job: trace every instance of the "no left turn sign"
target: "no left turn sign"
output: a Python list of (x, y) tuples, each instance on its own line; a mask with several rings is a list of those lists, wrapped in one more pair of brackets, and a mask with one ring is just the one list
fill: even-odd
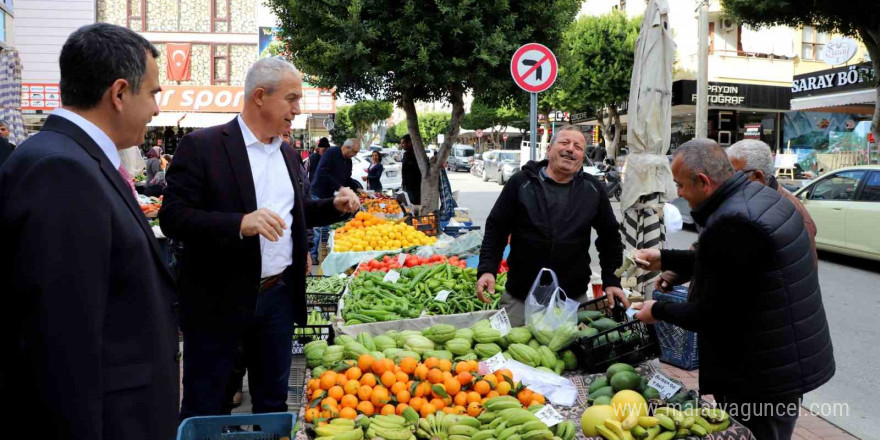
[(519, 48), (512, 57), (510, 68), (512, 76), (517, 85), (526, 91), (534, 93), (543, 92), (552, 86), (557, 76), (557, 60), (550, 49), (538, 43), (528, 43)]

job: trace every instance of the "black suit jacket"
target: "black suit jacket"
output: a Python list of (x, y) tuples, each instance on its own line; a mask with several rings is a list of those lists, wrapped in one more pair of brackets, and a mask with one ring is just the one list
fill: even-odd
[[(0, 295), (8, 313), (0, 322), (3, 360), (0, 364), (0, 387), (11, 400), (4, 415), (4, 430), (38, 430), (42, 437), (73, 439), (173, 439), (176, 432), (179, 396), (177, 352), (178, 344), (173, 281), (163, 262), (156, 239), (128, 186), (95, 142), (80, 128), (64, 118), (50, 115), (41, 131), (21, 144), (0, 171), (0, 279), (4, 280)], [(39, 425), (25, 422), (39, 415)]]
[[(197, 131), (183, 137), (166, 176), (167, 185), (162, 208), (159, 214), (161, 228), (167, 237), (183, 241), (183, 254), (180, 260), (179, 284), (181, 303), (181, 318), (183, 330), (212, 328), (223, 329), (233, 328), (254, 312), (261, 273), (261, 257), (259, 236), (240, 238), (240, 226), (243, 216), (258, 209), (255, 188), (246, 148), (237, 118), (229, 123)], [(298, 159), (290, 146), (284, 143), (281, 150), (296, 191), (292, 214), (293, 224), (288, 226), (293, 239), (292, 264), (283, 273), (285, 287), (292, 299), (295, 321), (305, 325), (305, 279), (307, 244), (306, 227), (330, 224), (343, 218), (333, 207), (332, 199), (316, 200), (304, 199), (300, 190), (303, 180), (302, 167), (295, 164)]]

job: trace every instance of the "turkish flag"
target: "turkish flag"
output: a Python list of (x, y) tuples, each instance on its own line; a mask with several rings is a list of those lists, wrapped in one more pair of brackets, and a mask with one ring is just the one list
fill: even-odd
[(190, 66), (191, 64), (191, 43), (166, 43), (167, 61), (167, 79), (174, 81), (183, 81), (190, 80), (191, 72)]

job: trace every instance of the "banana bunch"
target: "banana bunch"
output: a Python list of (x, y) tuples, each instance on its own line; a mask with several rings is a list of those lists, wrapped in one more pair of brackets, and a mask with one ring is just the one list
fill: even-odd
[(382, 438), (386, 440), (415, 440), (413, 425), (404, 416), (390, 415), (379, 415), (371, 418), (366, 431), (366, 439)]
[(563, 440), (573, 440), (576, 434), (576, 427), (573, 421), (563, 421), (554, 426), (551, 430), (554, 434), (556, 438)]
[(478, 431), (481, 425), (480, 421), (473, 417), (463, 415), (449, 414), (439, 411), (434, 414), (429, 414), (428, 417), (419, 419), (416, 432), (416, 436), (423, 439), (456, 440), (467, 440), (473, 437)]
[(315, 427), (315, 431), (318, 437), (314, 440), (361, 440), (365, 437), (363, 430), (355, 424), (353, 420), (341, 418), (332, 419), (328, 425)]
[(470, 439), (475, 440), (486, 440), (490, 439), (503, 440), (554, 440), (554, 432), (534, 414), (544, 406), (542, 405), (534, 405), (527, 410), (523, 409), (516, 399), (511, 396), (501, 396), (488, 399), (484, 405), (485, 411), (476, 419), (481, 423), (481, 427)]
[(723, 431), (728, 428), (731, 422), (727, 413), (720, 409), (698, 408), (679, 411), (670, 407), (662, 407), (655, 409), (653, 417), (630, 414), (621, 422), (614, 420), (606, 420), (603, 426), (597, 426), (598, 433), (607, 440), (623, 440), (629, 434), (636, 440), (669, 440), (691, 436), (705, 437), (710, 433)]

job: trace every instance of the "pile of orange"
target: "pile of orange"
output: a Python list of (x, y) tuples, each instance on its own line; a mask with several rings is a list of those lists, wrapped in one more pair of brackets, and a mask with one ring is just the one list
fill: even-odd
[(398, 202), (392, 199), (367, 199), (362, 203), (368, 212), (368, 213), (375, 214), (380, 214), (378, 213), (393, 215), (397, 215), (402, 214), (402, 210)]
[(513, 380), (512, 372), (504, 369), (485, 375), (478, 375), (478, 361), (463, 361), (455, 363), (446, 359), (428, 358), (421, 362), (411, 358), (403, 358), (398, 365), (389, 359), (374, 359), (370, 354), (363, 354), (357, 362), (349, 361), (350, 367), (344, 372), (325, 371), (319, 377), (310, 379), (307, 387), (308, 407), (305, 416), (307, 422), (324, 421), (338, 417), (355, 419), (359, 413), (369, 416), (376, 414), (402, 414), (407, 407), (411, 407), (424, 417), (439, 410), (453, 414), (466, 414), (476, 417), (483, 412), (483, 403), (490, 398), (502, 395), (515, 395), (526, 408), (534, 404), (545, 404), (544, 396), (529, 390)]

